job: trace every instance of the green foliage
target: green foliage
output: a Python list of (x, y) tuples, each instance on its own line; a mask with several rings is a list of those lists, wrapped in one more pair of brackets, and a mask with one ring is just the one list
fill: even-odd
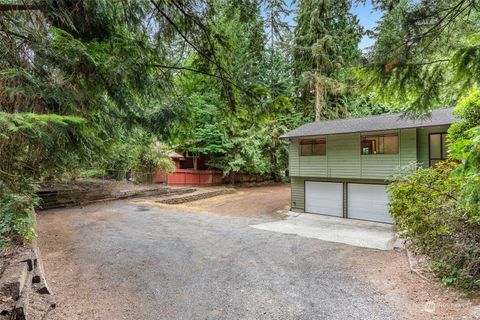
[(103, 178), (106, 174), (106, 170), (105, 170), (101, 168), (91, 168), (87, 169), (81, 169), (79, 173), (79, 177), (84, 178)]
[[(470, 93), (459, 101), (453, 113), (462, 120), (455, 123), (449, 128), (448, 137), (450, 153), (450, 157), (460, 162), (459, 169), (454, 173), (463, 181), (461, 198), (463, 205), (471, 207), (476, 213), (480, 211), (480, 89), (473, 89)], [(480, 221), (480, 216), (474, 217)]]
[(134, 139), (126, 139), (126, 140), (117, 142), (111, 147), (109, 155), (102, 158), (99, 166), (103, 168), (107, 171), (113, 170), (114, 171), (126, 172), (130, 170), (135, 167), (138, 162), (142, 148), (144, 148), (144, 144), (141, 140), (136, 142)]
[[(454, 158), (461, 159), (461, 164), (456, 174), (464, 179), (462, 198), (465, 204), (474, 207), (478, 211), (480, 211), (480, 126), (477, 126), (465, 132), (466, 137), (456, 140), (451, 145), (451, 156)], [(480, 216), (476, 218), (480, 220)]]
[[(66, 171), (62, 166), (69, 166), (78, 160), (75, 155), (70, 154), (73, 143), (77, 142), (76, 132), (83, 131), (85, 121), (79, 117), (69, 116), (61, 116), (54, 114), (12, 113), (0, 112), (0, 152), (2, 159), (0, 163), (0, 246), (12, 239), (20, 241), (30, 239), (34, 236), (33, 227), (33, 209), (37, 201), (35, 195), (35, 187), (33, 180), (48, 179), (53, 175), (60, 175)], [(90, 133), (85, 133), (82, 138), (88, 139)]]
[[(295, 112), (291, 101), (292, 91), (288, 52), (284, 46), (288, 30), (281, 20), (285, 13), (285, 9), (279, 1), (268, 1), (265, 8), (274, 21), (268, 21), (270, 27), (276, 28), (273, 40), (267, 43), (262, 16), (257, 1), (218, 1), (214, 7), (217, 13), (212, 18), (212, 28), (224, 44), (216, 53), (217, 58), (239, 86), (231, 88), (228, 95), (219, 82), (205, 75), (186, 73), (176, 77), (176, 85), (185, 109), (178, 126), (172, 128), (170, 144), (178, 150), (209, 154), (210, 158), (208, 165), (222, 170), (225, 176), (237, 173), (266, 174), (277, 180), (287, 166), (287, 151), (285, 143), (279, 141), (279, 136), (303, 121), (299, 112)], [(185, 62), (195, 67), (203, 66), (196, 54), (190, 56)]]
[(413, 247), (420, 253), (428, 257), (433, 270), (442, 277), (445, 284), (454, 284), (471, 288), (480, 286), (479, 274), (480, 266), (480, 116), (480, 94), (478, 89), (480, 61), (480, 41), (478, 23), (480, 14), (477, 1), (424, 1), (414, 2), (405, 0), (395, 1), (378, 0), (373, 3), (386, 12), (374, 33), (376, 43), (367, 55), (367, 62), (359, 74), (364, 83), (367, 93), (375, 95), (374, 101), (391, 105), (395, 108), (414, 114), (423, 114), (430, 109), (439, 106), (448, 106), (457, 103), (455, 115), (462, 120), (450, 126), (448, 134), (449, 156), (453, 161), (435, 167), (398, 175), (389, 189), (392, 195), (391, 212), (402, 233), (411, 239)]
[(282, 46), (289, 34), (290, 30), (287, 19), (292, 12), (287, 4), (286, 0), (264, 0), (264, 9), (266, 16), (266, 20), (267, 28), (266, 32), (269, 36), (268, 41), (270, 45), (270, 51), (276, 51), (276, 46)]
[(379, 101), (406, 109), (413, 113), (423, 113), (434, 107), (451, 105), (460, 97), (479, 82), (480, 37), (478, 31), (478, 23), (480, 14), (476, 1), (450, 0), (412, 2), (407, 0), (402, 0), (389, 6), (388, 12), (383, 16), (374, 34), (376, 41), (367, 56), (367, 62), (361, 74), (367, 93), (375, 92)]
[(449, 162), (443, 162), (432, 168), (424, 169), (420, 168), (413, 174), (403, 174), (396, 177), (389, 188), (392, 198), (390, 205), (391, 213), (404, 236), (411, 239), (413, 247), (420, 253), (428, 257), (433, 271), (443, 278), (444, 284), (454, 284), (468, 288), (480, 288), (480, 136), (480, 90), (474, 89), (465, 97), (460, 100), (454, 112), (459, 121), (451, 125), (448, 132)]
[[(26, 175), (39, 179), (47, 177), (55, 172), (57, 168), (70, 165), (76, 159), (75, 155), (70, 154), (72, 150), (72, 144), (79, 142), (79, 137), (75, 134), (84, 130), (84, 120), (78, 117), (70, 116), (61, 116), (54, 114), (15, 113), (11, 114), (0, 111), (0, 151), (2, 155), (2, 161), (0, 165), (0, 178), (14, 190), (17, 183), (12, 177)], [(86, 143), (91, 137), (89, 132), (85, 131), (81, 139)]]
[(338, 99), (346, 91), (345, 70), (359, 61), (361, 55), (358, 46), (362, 32), (357, 18), (350, 11), (352, 1), (309, 0), (298, 1), (298, 13), (297, 11), (293, 55), (294, 70), (296, 77), (298, 91), (302, 93), (299, 101), (305, 107), (312, 104), (313, 97), (315, 101), (316, 121), (320, 118), (334, 118), (347, 114), (341, 110), (342, 105), (338, 103)]
[(142, 130), (135, 130), (124, 134), (121, 138), (111, 146), (108, 153), (97, 162), (93, 163), (97, 170), (105, 173), (117, 179), (125, 179), (128, 173), (132, 172), (137, 175), (136, 180), (150, 184), (152, 176), (155, 172), (159, 171), (165, 174), (170, 172), (175, 169), (174, 163), (168, 155), (170, 149), (160, 144), (149, 132)]
[[(203, 10), (210, 10), (210, 5), (202, 6), (200, 12), (188, 12), (192, 1), (185, 1), (180, 5), (171, 3), (158, 5), (157, 1), (87, 1), (41, 1), (37, 4), (26, 3), (19, 7), (4, 7), (0, 12), (0, 132), (0, 183), (3, 189), (2, 200), (23, 199), (33, 207), (33, 190), (23, 188), (19, 182), (30, 178), (34, 183), (64, 178), (78, 173), (79, 168), (110, 163), (119, 168), (131, 168), (138, 165), (139, 157), (143, 155), (144, 166), (150, 168), (157, 166), (168, 169), (168, 161), (158, 162), (131, 141), (128, 148), (135, 147), (133, 152), (125, 147), (126, 141), (132, 138), (137, 130), (145, 130), (149, 136), (165, 136), (177, 117), (176, 105), (173, 101), (172, 79), (178, 58), (187, 51), (199, 48), (210, 34), (204, 27)], [(21, 207), (8, 204), (8, 213), (1, 217), (21, 224), (25, 215)], [(9, 229), (5, 234), (28, 236), (23, 227), (16, 228), (5, 219), (1, 226)], [(210, 64), (220, 66), (206, 54), (201, 56), (207, 69)], [(181, 31), (186, 27), (194, 36), (188, 40), (188, 47)]]
[(151, 144), (144, 146), (141, 152), (137, 164), (134, 168), (142, 172), (152, 174), (158, 171), (164, 174), (166, 174), (175, 170), (175, 164), (168, 155), (168, 152), (166, 148), (162, 147), (156, 143), (151, 143)]
[[(474, 87), (467, 95), (463, 97), (458, 101), (456, 106), (453, 112), (455, 116), (461, 120), (454, 123), (450, 126), (448, 133), (448, 137), (450, 144), (457, 140), (471, 136), (467, 131), (480, 125), (480, 89)], [(458, 159), (461, 159), (461, 157), (454, 157)]]
[(10, 189), (8, 185), (0, 182), (0, 248), (13, 239), (17, 241), (30, 240), (35, 235), (33, 227), (34, 227), (33, 206), (37, 203), (37, 199), (34, 195), (35, 185), (30, 181), (25, 180), (21, 181), (17, 181), (17, 188), (15, 191)]
[(221, 157), (215, 157), (211, 160), (211, 164), (214, 166), (222, 169), (225, 176), (241, 172), (255, 174), (263, 174), (270, 173), (272, 169), (270, 166), (271, 164), (268, 157), (265, 155), (262, 143), (262, 138), (265, 138), (265, 133), (256, 131), (257, 127), (253, 130), (246, 130), (241, 132), (228, 140), (228, 144), (224, 145), (226, 151)]
[(379, 103), (376, 99), (374, 94), (368, 94), (363, 95), (355, 94), (348, 94), (350, 95), (345, 95), (341, 98), (341, 102), (345, 107), (348, 112), (352, 118), (366, 117), (372, 115), (377, 115), (401, 111), (394, 107), (387, 105)]
[(431, 168), (418, 168), (414, 165), (404, 169), (404, 171), (394, 177), (387, 190), (391, 193), (390, 212), (397, 224), (401, 236), (410, 239), (412, 247), (416, 252), (427, 256), (434, 272), (443, 279), (446, 284), (454, 283), (465, 288), (480, 288), (480, 228), (479, 211), (462, 205), (459, 200), (464, 181), (451, 173), (459, 168), (455, 162), (442, 162)]

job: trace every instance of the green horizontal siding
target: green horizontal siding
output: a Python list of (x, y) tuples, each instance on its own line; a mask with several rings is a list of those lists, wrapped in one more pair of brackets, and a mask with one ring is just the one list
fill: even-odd
[(362, 166), (361, 175), (362, 178), (370, 178), (385, 179), (395, 172), (400, 165), (400, 155), (361, 155), (362, 160), (361, 165)]
[(417, 138), (416, 129), (410, 129), (406, 130), (400, 130), (400, 165), (403, 166), (408, 165), (409, 163), (417, 161)]
[(418, 128), (417, 133), (417, 160), (423, 167), (428, 167), (429, 163), (429, 133), (438, 133), (447, 132), (449, 126), (436, 126), (434, 127)]
[[(360, 177), (361, 173), (360, 154), (360, 139), (359, 134), (343, 134), (341, 135), (333, 135), (328, 137), (327, 142), (327, 150), (328, 166), (326, 169), (327, 174), (322, 176), (331, 177)], [(316, 175), (307, 175), (310, 176), (318, 176)]]
[(308, 156), (306, 157), (299, 157), (299, 176), (306, 176), (310, 175), (317, 176), (325, 176), (327, 173), (327, 156)]
[[(326, 137), (327, 141), (327, 152), (326, 156), (299, 156), (299, 139), (295, 139), (290, 142), (290, 153), (289, 157), (290, 169), (290, 175), (294, 177), (313, 177), (346, 178), (385, 179), (395, 172), (399, 167), (417, 159), (417, 141), (416, 128), (392, 131), (331, 135)], [(399, 134), (399, 154), (395, 155), (360, 155), (360, 145), (361, 135), (385, 134), (386, 133), (395, 133)]]
[(293, 210), (304, 210), (304, 178), (298, 177), (291, 177), (291, 205)]
[(290, 175), (293, 176), (298, 176), (300, 175), (299, 166), (299, 158), (300, 160), (299, 153), (299, 139), (295, 139), (290, 142), (289, 147), (289, 167)]

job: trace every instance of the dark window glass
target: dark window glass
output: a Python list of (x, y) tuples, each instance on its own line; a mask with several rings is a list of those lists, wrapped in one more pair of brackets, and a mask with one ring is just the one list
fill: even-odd
[(429, 135), (429, 158), (430, 166), (434, 166), (437, 163), (446, 159), (447, 157), (447, 153), (448, 149), (446, 143), (446, 133), (433, 133)]
[(321, 156), (326, 155), (326, 139), (310, 139), (308, 140), (301, 140), (300, 145), (300, 155), (303, 156), (319, 155)]
[(312, 144), (302, 144), (301, 147), (301, 155), (304, 156), (308, 156), (312, 155)]
[(392, 134), (390, 135), (364, 136), (361, 137), (361, 155), (382, 154), (398, 154), (398, 134)]
[(383, 139), (383, 153), (386, 154), (397, 154), (398, 152), (398, 136), (394, 135), (396, 136), (384, 136)]
[(442, 159), (442, 153), (441, 138), (441, 134), (431, 134), (430, 137), (430, 159)]
[(324, 139), (317, 139), (313, 142), (313, 146), (312, 153), (314, 155), (326, 155), (326, 140)]

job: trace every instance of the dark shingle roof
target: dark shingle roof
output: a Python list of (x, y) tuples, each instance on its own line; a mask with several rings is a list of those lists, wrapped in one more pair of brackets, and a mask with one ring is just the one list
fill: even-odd
[(337, 134), (388, 130), (399, 129), (434, 126), (441, 125), (449, 125), (457, 119), (451, 114), (452, 108), (445, 108), (443, 109), (436, 109), (431, 112), (431, 117), (422, 120), (416, 119), (406, 119), (402, 118), (403, 113), (388, 114), (372, 116), (361, 118), (332, 120), (308, 123), (281, 136), (284, 139), (299, 137)]

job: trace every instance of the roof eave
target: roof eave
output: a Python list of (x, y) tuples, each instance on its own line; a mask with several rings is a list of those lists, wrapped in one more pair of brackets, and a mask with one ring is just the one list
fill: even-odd
[(371, 132), (377, 132), (395, 130), (408, 129), (419, 128), (434, 127), (439, 126), (450, 125), (454, 122), (446, 122), (444, 123), (440, 123), (425, 125), (417, 125), (398, 127), (391, 128), (385, 129), (370, 130), (348, 131), (343, 132), (327, 133), (317, 133), (313, 134), (297, 135), (293, 135), (289, 136), (285, 135), (280, 136), (280, 139), (287, 140), (294, 138), (308, 137), (323, 136), (335, 135), (344, 134), (360, 133)]

